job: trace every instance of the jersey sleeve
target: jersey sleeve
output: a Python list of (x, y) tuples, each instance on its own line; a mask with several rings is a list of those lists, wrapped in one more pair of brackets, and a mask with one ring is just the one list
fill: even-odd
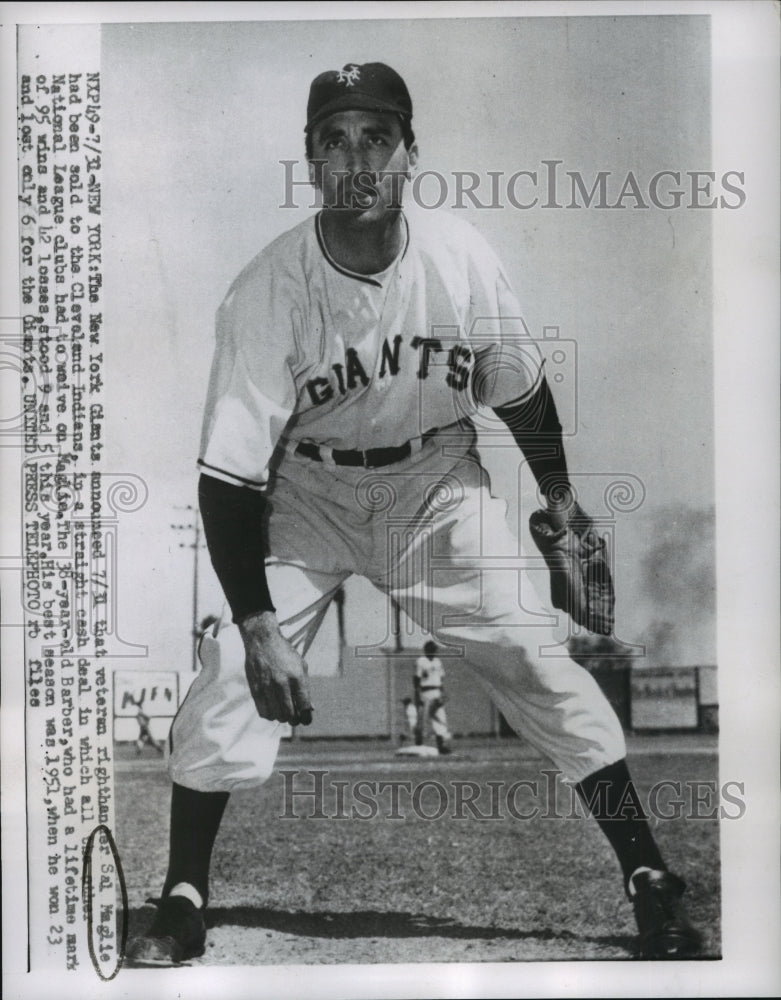
[(526, 398), (536, 391), (542, 376), (542, 357), (523, 320), (519, 303), (511, 287), (500, 261), (484, 239), (475, 232), (475, 239), (470, 241), (470, 300), (468, 336), (475, 359), (472, 388), (477, 402), (483, 406), (495, 407)]
[(295, 408), (296, 391), (293, 373), (297, 358), (296, 320), (297, 306), (288, 282), (273, 275), (268, 265), (261, 264), (250, 277), (241, 276), (217, 313), (216, 343), (203, 421), (199, 465), (204, 473), (233, 484), (259, 489), (265, 489), (271, 456)]

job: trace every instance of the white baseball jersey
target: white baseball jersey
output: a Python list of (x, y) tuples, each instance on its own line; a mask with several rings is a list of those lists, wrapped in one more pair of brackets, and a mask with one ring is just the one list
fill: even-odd
[(419, 679), (421, 691), (427, 688), (433, 688), (437, 689), (441, 688), (444, 682), (444, 669), (441, 660), (437, 657), (430, 659), (426, 656), (421, 656), (416, 661), (415, 675)]
[(279, 443), (307, 441), (330, 448), (362, 450), (398, 446), (474, 413), (478, 404), (498, 406), (531, 394), (540, 380), (541, 358), (521, 319), (520, 308), (496, 256), (472, 226), (451, 216), (416, 209), (405, 213), (406, 244), (389, 269), (373, 276), (349, 272), (331, 259), (322, 236), (319, 215), (310, 218), (270, 243), (241, 273), (218, 311), (216, 348), (205, 411), (199, 464), (206, 473), (231, 482), (263, 489), (273, 451)]

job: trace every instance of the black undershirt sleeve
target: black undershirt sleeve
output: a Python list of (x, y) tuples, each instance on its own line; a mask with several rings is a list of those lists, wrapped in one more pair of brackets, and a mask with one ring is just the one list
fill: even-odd
[(199, 480), (199, 505), (211, 561), (231, 609), (234, 622), (239, 622), (252, 613), (275, 610), (267, 584), (265, 568), (267, 499), (261, 492), (231, 484), (202, 473)]
[(493, 409), (508, 427), (529, 465), (542, 493), (547, 499), (551, 499), (569, 487), (569, 481), (562, 437), (562, 429), (553, 397), (544, 374), (540, 384), (532, 396), (522, 401), (512, 402)]

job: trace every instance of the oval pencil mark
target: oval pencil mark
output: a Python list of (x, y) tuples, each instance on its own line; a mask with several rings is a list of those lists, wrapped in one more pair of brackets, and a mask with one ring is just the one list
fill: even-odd
[[(107, 982), (115, 978), (122, 967), (124, 961), (128, 930), (128, 898), (124, 875), (118, 850), (109, 826), (100, 824), (90, 834), (84, 850), (82, 877), (82, 897), (87, 919), (88, 948), (94, 970), (100, 979)], [(95, 840), (99, 834), (104, 834), (112, 855), (121, 897), (122, 929), (117, 955), (116, 965), (110, 975), (103, 974), (95, 946), (95, 925), (93, 911), (93, 895), (94, 891), (93, 872), (93, 855)], [(101, 876), (107, 876), (101, 865)], [(102, 920), (98, 926), (102, 928)], [(100, 931), (98, 936), (102, 938)]]

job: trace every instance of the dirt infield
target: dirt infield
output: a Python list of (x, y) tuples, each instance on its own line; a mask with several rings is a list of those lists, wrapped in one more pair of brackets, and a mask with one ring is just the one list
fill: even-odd
[[(517, 741), (465, 741), (451, 757), (418, 760), (396, 757), (389, 743), (286, 743), (275, 775), (262, 790), (232, 795), (214, 853), (207, 951), (194, 965), (255, 965), (450, 962), (502, 962), (627, 959), (634, 956), (634, 920), (622, 890), (617, 862), (594, 822), (581, 816), (570, 789)], [(704, 959), (720, 955), (720, 911), (715, 739), (664, 738), (631, 741), (630, 756), (643, 807), (655, 815), (656, 835), (669, 866), (689, 882), (689, 909), (705, 935)], [(132, 758), (120, 748), (116, 767), (117, 839), (129, 891), (131, 935), (152, 918), (144, 899), (158, 894), (166, 870), (169, 784), (159, 757)]]

